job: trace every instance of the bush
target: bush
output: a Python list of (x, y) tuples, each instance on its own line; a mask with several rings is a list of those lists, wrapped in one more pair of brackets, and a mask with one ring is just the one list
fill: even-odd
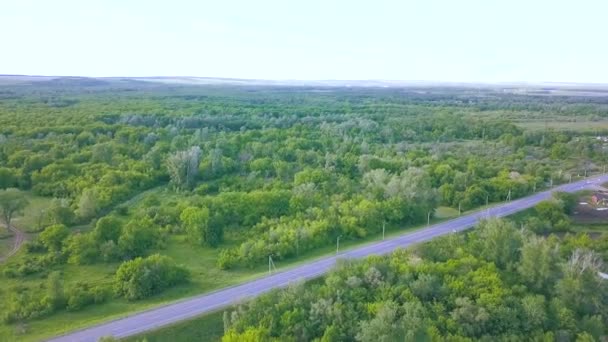
[(101, 303), (106, 301), (109, 297), (110, 292), (107, 288), (102, 286), (90, 287), (90, 285), (82, 282), (80, 282), (70, 289), (69, 294), (67, 300), (67, 305), (66, 309), (69, 311), (77, 311), (83, 308), (92, 304), (96, 304)]
[(168, 257), (156, 254), (145, 258), (139, 257), (133, 260), (127, 261), (121, 264), (116, 273), (114, 287), (116, 294), (130, 300), (136, 300), (146, 298), (158, 293), (170, 287), (187, 281), (189, 277), (189, 273), (186, 269), (175, 264), (173, 260)]

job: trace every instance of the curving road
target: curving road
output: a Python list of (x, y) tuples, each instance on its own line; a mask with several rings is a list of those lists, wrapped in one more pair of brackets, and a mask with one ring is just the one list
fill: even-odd
[(194, 317), (221, 308), (226, 307), (262, 294), (276, 288), (284, 287), (292, 282), (314, 278), (324, 274), (333, 267), (339, 258), (359, 258), (371, 255), (387, 254), (397, 249), (430, 240), (436, 237), (471, 228), (479, 220), (489, 216), (496, 217), (503, 217), (533, 206), (543, 200), (550, 198), (552, 191), (561, 191), (572, 192), (599, 187), (600, 183), (608, 182), (608, 175), (601, 175), (584, 180), (560, 186), (548, 191), (537, 193), (531, 196), (516, 200), (441, 223), (433, 225), (423, 229), (380, 242), (374, 243), (315, 261), (284, 271), (236, 286), (227, 288), (214, 292), (194, 297), (92, 327), (71, 333), (49, 340), (53, 342), (94, 342), (104, 336), (113, 336), (119, 338), (130, 336)]

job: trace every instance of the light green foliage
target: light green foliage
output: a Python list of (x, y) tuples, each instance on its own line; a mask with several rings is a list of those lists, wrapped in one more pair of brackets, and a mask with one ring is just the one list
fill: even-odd
[(94, 217), (98, 213), (99, 209), (99, 202), (98, 195), (96, 191), (92, 189), (85, 189), (79, 199), (76, 214), (80, 219), (84, 220), (88, 220)]
[(44, 231), (40, 233), (39, 238), (40, 241), (49, 251), (56, 252), (61, 250), (65, 242), (70, 233), (69, 229), (64, 225), (59, 224), (55, 224), (44, 229)]
[(75, 219), (75, 215), (72, 209), (68, 206), (67, 200), (63, 199), (53, 199), (50, 207), (46, 212), (47, 217), (47, 221), (51, 224), (58, 224), (69, 225), (73, 224)]
[(221, 231), (209, 225), (209, 210), (206, 208), (188, 207), (181, 212), (180, 219), (185, 228), (191, 242), (197, 244), (206, 244), (210, 246), (216, 246), (221, 241), (222, 237)]
[(98, 245), (91, 234), (87, 233), (75, 234), (68, 237), (64, 247), (65, 253), (69, 255), (68, 261), (69, 263), (79, 265), (90, 264), (96, 261), (99, 256), (99, 249)]
[(222, 342), (252, 342), (271, 341), (275, 341), (268, 336), (268, 332), (262, 328), (249, 328), (242, 333), (238, 333), (233, 331), (228, 331), (222, 338)]
[(189, 189), (194, 185), (198, 172), (201, 154), (200, 148), (197, 145), (189, 150), (176, 152), (168, 157), (166, 163), (168, 172), (175, 187), (181, 189)]

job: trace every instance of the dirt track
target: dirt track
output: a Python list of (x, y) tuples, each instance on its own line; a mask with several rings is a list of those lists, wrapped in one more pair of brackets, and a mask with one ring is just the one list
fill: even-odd
[(13, 247), (6, 255), (2, 256), (0, 256), (0, 262), (4, 261), (16, 253), (19, 249), (25, 240), (25, 234), (20, 231), (13, 226), (8, 226), (8, 229), (11, 230), (14, 234), (14, 242)]

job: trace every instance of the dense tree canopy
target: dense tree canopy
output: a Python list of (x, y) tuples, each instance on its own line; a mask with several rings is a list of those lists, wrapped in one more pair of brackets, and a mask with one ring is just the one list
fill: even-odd
[[(606, 97), (520, 95), (512, 89), (468, 88), (249, 87), (165, 85), (122, 79), (105, 80), (67, 79), (8, 85), (0, 84), (0, 204), (7, 222), (22, 211), (27, 217), (19, 221), (30, 237), (19, 253), (0, 266), (0, 311), (6, 313), (5, 322), (25, 322), (114, 300), (109, 293), (133, 300), (155, 295), (183, 281), (186, 268), (196, 280), (183, 285), (192, 294), (225, 284), (266, 265), (269, 256), (280, 265), (333, 248), (338, 238), (347, 243), (379, 238), (382, 234), (426, 224), (444, 212), (460, 212), (523, 196), (603, 170), (608, 161), (606, 131), (594, 123), (608, 118)], [(249, 321), (235, 313), (225, 338), (240, 341), (263, 339), (377, 340), (437, 338), (505, 338), (528, 336), (543, 338), (596, 338), (603, 297), (588, 289), (599, 285), (589, 273), (576, 270), (606, 259), (605, 239), (565, 234), (574, 230), (571, 219), (578, 198), (562, 194), (538, 206), (522, 221), (526, 234), (506, 222), (492, 221), (470, 237), (450, 236), (416, 251), (345, 267), (324, 280), (326, 285), (295, 290), (292, 304), (287, 300), (261, 324), (254, 309)], [(112, 303), (94, 314), (120, 309)], [(0, 340), (3, 332), (17, 330), (12, 326), (0, 326)], [(177, 267), (166, 255), (188, 265)], [(572, 258), (570, 272), (563, 265)]]

